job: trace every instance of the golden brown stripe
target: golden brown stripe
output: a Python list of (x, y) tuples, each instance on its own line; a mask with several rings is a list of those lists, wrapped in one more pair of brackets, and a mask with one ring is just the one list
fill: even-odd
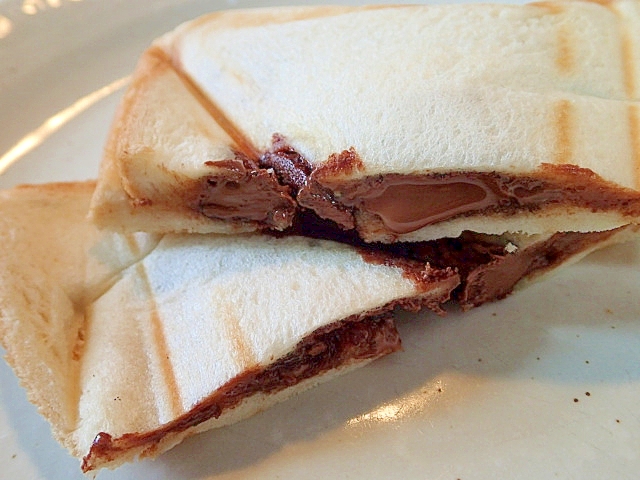
[[(627, 97), (631, 101), (635, 101), (637, 94), (637, 81), (635, 71), (635, 55), (633, 41), (629, 31), (628, 25), (624, 20), (624, 15), (616, 8), (614, 4), (607, 4), (609, 10), (618, 15), (620, 24), (621, 35), (620, 46), (620, 51), (625, 92)], [(628, 120), (631, 150), (631, 154), (635, 172), (635, 182), (636, 188), (640, 188), (640, 108), (638, 104), (630, 103), (628, 109)]]
[(610, 1), (602, 1), (601, 4), (608, 8), (608, 10), (617, 16), (621, 39), (620, 42), (621, 66), (623, 74), (623, 80), (626, 94), (629, 99), (635, 99), (637, 88), (635, 74), (635, 64), (633, 40), (629, 32), (628, 24), (623, 13), (619, 11), (614, 2)]
[(150, 324), (152, 331), (153, 340), (157, 350), (158, 358), (161, 370), (169, 395), (170, 406), (174, 417), (183, 413), (182, 400), (180, 395), (176, 378), (170, 358), (169, 351), (157, 306), (146, 271), (142, 263), (138, 263), (136, 267), (136, 271), (143, 283), (149, 300), (150, 316)]
[(217, 105), (215, 105), (209, 97), (183, 72), (174, 66), (175, 71), (193, 96), (233, 141), (238, 152), (251, 159), (258, 159), (259, 155), (258, 151)]
[(556, 142), (554, 154), (554, 163), (559, 164), (570, 164), (573, 156), (573, 115), (574, 115), (572, 103), (567, 99), (558, 101), (554, 109), (554, 122), (556, 133)]
[(556, 65), (560, 72), (566, 75), (571, 73), (575, 67), (575, 52), (574, 45), (575, 41), (571, 31), (568, 27), (563, 25), (559, 28), (557, 38), (557, 48)]
[(167, 53), (159, 48), (156, 48), (147, 52), (172, 69), (180, 79), (192, 95), (214, 120), (225, 132), (235, 144), (236, 150), (240, 153), (251, 159), (257, 160), (260, 157), (258, 151), (249, 140), (242, 132), (225, 114), (195, 83), (182, 69), (178, 62), (173, 60)]
[(633, 45), (629, 34), (626, 32), (622, 34), (621, 49), (622, 63), (626, 95), (631, 99), (635, 98), (636, 86), (635, 71), (634, 58)]
[(611, 5), (613, 2), (613, 0), (585, 0), (588, 1), (588, 2), (598, 4), (607, 7), (611, 7)]
[(631, 140), (631, 149), (635, 167), (635, 173), (636, 187), (640, 190), (640, 106), (636, 104), (633, 104), (629, 106), (628, 112), (629, 128)]
[(325, 5), (298, 7), (279, 9), (246, 10), (235, 10), (221, 11), (207, 14), (190, 21), (189, 26), (190, 30), (204, 26), (210, 29), (225, 29), (252, 28), (301, 21), (333, 17), (361, 11), (396, 8), (412, 7), (413, 5), (384, 5), (349, 6)]
[[(555, 62), (557, 67), (560, 72), (566, 75), (571, 73), (575, 67), (575, 38), (570, 27), (565, 24), (561, 24), (558, 28), (556, 39), (557, 48)], [(549, 2), (543, 1), (529, 4), (531, 6), (544, 10), (543, 15), (559, 15), (565, 11), (565, 6), (558, 2)]]
[(231, 354), (234, 361), (240, 370), (245, 370), (256, 365), (257, 361), (255, 353), (249, 344), (239, 324), (237, 316), (231, 311), (229, 307), (225, 307), (225, 311), (221, 312), (223, 318), (221, 319), (225, 329), (225, 333), (231, 344)]
[(528, 5), (546, 10), (547, 13), (555, 15), (561, 13), (565, 10), (564, 6), (557, 2), (551, 1), (542, 1), (538, 2), (533, 2)]
[(136, 240), (134, 236), (135, 235), (125, 235), (125, 239), (128, 246), (131, 252), (134, 257), (138, 257), (139, 256), (141, 252), (140, 251), (139, 245)]

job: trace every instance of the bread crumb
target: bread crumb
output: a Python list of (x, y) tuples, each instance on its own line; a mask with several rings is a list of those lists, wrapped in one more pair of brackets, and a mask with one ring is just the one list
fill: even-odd
[(504, 246), (504, 251), (509, 254), (510, 254), (514, 253), (518, 251), (518, 247), (514, 244), (510, 242), (509, 241), (505, 247)]

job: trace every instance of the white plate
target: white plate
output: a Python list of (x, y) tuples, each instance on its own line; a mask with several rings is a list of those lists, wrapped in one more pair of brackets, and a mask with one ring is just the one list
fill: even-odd
[[(640, 468), (640, 303), (637, 299), (640, 282), (640, 245), (625, 245), (599, 253), (502, 302), (482, 307), (466, 314), (406, 316), (399, 323), (406, 350), (300, 396), (240, 424), (192, 438), (155, 461), (144, 461), (99, 474), (101, 479), (338, 478), (520, 479), (638, 479)], [(95, 178), (104, 138), (125, 79), (147, 42), (182, 21), (214, 8), (256, 6), (267, 2), (176, 0), (126, 2), (122, 0), (0, 0), (0, 189), (20, 183)], [(29, 403), (9, 367), (0, 363), (0, 477), (10, 479), (82, 479), (78, 463), (53, 441), (47, 424)]]

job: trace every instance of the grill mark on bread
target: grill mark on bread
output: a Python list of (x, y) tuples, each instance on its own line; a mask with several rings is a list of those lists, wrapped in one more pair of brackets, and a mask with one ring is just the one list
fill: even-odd
[(133, 235), (125, 235), (125, 240), (131, 252), (134, 257), (138, 257), (140, 254), (140, 248)]
[(219, 418), (223, 413), (236, 407), (255, 394), (271, 395), (335, 369), (347, 367), (358, 361), (369, 361), (399, 350), (401, 346), (400, 338), (389, 310), (392, 304), (359, 315), (355, 315), (320, 328), (305, 337), (287, 354), (270, 364), (247, 369), (218, 388), (185, 413), (155, 430), (140, 433), (134, 432), (115, 437), (101, 431), (95, 438), (89, 452), (83, 459), (81, 468), (85, 473), (107, 465), (130, 451), (139, 452), (141, 457), (152, 456), (160, 443), (166, 438), (172, 440), (188, 429), (214, 418)]
[(169, 350), (158, 310), (147, 273), (143, 264), (139, 263), (136, 267), (136, 271), (144, 286), (149, 302), (150, 313), (149, 317), (152, 336), (154, 342), (161, 371), (167, 390), (172, 416), (177, 416), (183, 413), (182, 403), (174, 370), (170, 359)]
[(613, 0), (584, 0), (588, 2), (597, 4), (610, 8), (612, 7)]
[(240, 370), (244, 370), (257, 364), (258, 362), (255, 353), (251, 347), (240, 325), (237, 317), (228, 307), (222, 313), (223, 327), (231, 345), (230, 353), (234, 361)]
[(636, 91), (636, 82), (634, 70), (634, 62), (633, 45), (630, 36), (627, 31), (622, 34), (621, 46), (622, 68), (624, 77), (625, 91), (629, 99), (634, 99)]
[(573, 119), (574, 113), (572, 103), (568, 100), (564, 99), (557, 102), (554, 108), (554, 122), (556, 133), (556, 142), (554, 154), (554, 163), (559, 164), (567, 164), (572, 162), (574, 142), (573, 135)]
[[(566, 24), (561, 24), (558, 28), (556, 40), (557, 48), (555, 62), (558, 69), (562, 74), (567, 75), (573, 72), (576, 64), (575, 57), (575, 38), (571, 28)], [(559, 15), (565, 11), (565, 6), (552, 2), (535, 2), (530, 5), (544, 9), (548, 15)]]
[(533, 2), (529, 5), (536, 7), (544, 9), (550, 14), (561, 14), (564, 10), (564, 6), (557, 3), (541, 1), (542, 2)]
[[(637, 82), (635, 72), (635, 66), (634, 45), (628, 27), (623, 21), (624, 15), (608, 0), (603, 0), (608, 9), (619, 17), (621, 24), (621, 30), (620, 51), (625, 92), (628, 100), (632, 101), (636, 99)], [(630, 104), (627, 113), (629, 129), (631, 152), (632, 157), (635, 168), (635, 186), (640, 189), (640, 109), (637, 104)]]
[(234, 143), (237, 151), (252, 160), (257, 160), (260, 156), (257, 150), (241, 131), (233, 123), (208, 95), (205, 94), (200, 88), (183, 70), (178, 63), (178, 61), (173, 59), (165, 52), (158, 47), (149, 52), (172, 69), (188, 90), (198, 102), (218, 125), (224, 130)]
[(621, 67), (623, 74), (624, 85), (626, 94), (628, 99), (635, 99), (636, 91), (636, 87), (634, 53), (633, 43), (626, 20), (626, 15), (619, 11), (613, 0), (588, 0), (594, 3), (597, 3), (605, 7), (618, 18), (621, 42), (620, 47), (621, 60), (622, 64)]
[[(630, 100), (634, 100), (636, 96), (636, 85), (634, 57), (633, 45), (629, 32), (625, 29), (622, 35), (621, 44), (621, 53), (625, 91)], [(631, 148), (631, 152), (635, 168), (635, 183), (637, 188), (640, 188), (640, 110), (636, 104), (631, 104), (628, 108), (628, 118)]]
[(635, 167), (635, 181), (637, 188), (640, 188), (640, 108), (637, 104), (629, 105), (628, 112), (628, 117), (629, 129), (631, 140), (631, 149)]
[(575, 42), (572, 32), (566, 25), (561, 25), (558, 30), (557, 43), (557, 48), (556, 65), (561, 73), (567, 75), (573, 72), (575, 67), (575, 50), (574, 46)]

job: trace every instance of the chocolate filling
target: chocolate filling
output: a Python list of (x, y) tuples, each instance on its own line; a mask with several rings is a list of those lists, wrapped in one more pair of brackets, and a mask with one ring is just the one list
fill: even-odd
[[(406, 278), (425, 289), (446, 278), (450, 282), (459, 280), (458, 286), (452, 291), (452, 299), (465, 310), (506, 297), (521, 279), (542, 274), (561, 264), (570, 257), (606, 240), (624, 228), (598, 232), (559, 232), (548, 238), (511, 251), (507, 242), (502, 236), (479, 234), (467, 231), (457, 238), (443, 238), (436, 240), (419, 242), (375, 243), (364, 242), (355, 231), (344, 231), (333, 222), (319, 218), (310, 211), (297, 216), (293, 226), (283, 233), (331, 240), (355, 246), (366, 261), (401, 268)], [(438, 313), (442, 312), (440, 305), (423, 305)], [(407, 305), (401, 305), (406, 309), (412, 309)]]
[[(323, 165), (313, 167), (279, 135), (274, 135), (272, 148), (262, 156), (254, 167), (276, 177), (279, 186), (286, 186), (289, 191), (278, 190), (280, 196), (291, 201), (286, 204), (286, 215), (276, 228), (286, 233), (329, 239), (358, 246), (367, 260), (398, 266), (418, 285), (428, 285), (436, 271), (440, 274), (450, 274), (452, 268), (460, 274), (461, 284), (454, 297), (465, 309), (506, 296), (521, 278), (552, 268), (571, 256), (609, 237), (612, 232), (588, 233), (560, 233), (545, 241), (514, 253), (505, 253), (504, 245), (492, 243), (484, 236), (467, 232), (457, 239), (444, 239), (428, 242), (387, 244), (362, 242), (360, 231), (366, 222), (375, 224), (375, 230), (392, 237), (415, 231), (425, 226), (465, 215), (496, 213), (510, 215), (523, 211), (535, 211), (542, 206), (557, 205), (582, 207), (598, 212), (613, 210), (634, 216), (640, 216), (640, 195), (634, 191), (618, 187), (604, 180), (589, 170), (570, 165), (544, 165), (533, 174), (525, 177), (493, 172), (455, 172), (443, 174), (404, 175), (394, 174), (363, 177), (357, 180), (338, 180), (365, 167), (353, 149), (332, 156)], [(263, 205), (252, 197), (250, 212), (264, 210), (260, 217), (267, 217), (278, 211), (270, 202)], [(212, 217), (223, 218), (210, 202), (210, 208), (201, 211)], [(262, 223), (273, 230), (274, 226), (271, 220)]]
[(372, 359), (397, 351), (401, 348), (400, 338), (390, 312), (377, 312), (366, 318), (356, 316), (325, 326), (306, 337), (296, 346), (295, 350), (270, 365), (253, 367), (228, 382), (185, 414), (153, 431), (145, 433), (129, 433), (116, 438), (103, 431), (96, 436), (88, 454), (83, 458), (82, 469), (85, 473), (113, 460), (122, 452), (144, 447), (143, 455), (152, 453), (157, 444), (169, 434), (181, 432), (210, 419), (217, 418), (224, 412), (238, 406), (240, 402), (258, 393), (271, 394), (296, 385), (302, 381), (356, 361)]
[[(312, 166), (280, 136), (274, 135), (272, 148), (257, 161), (229, 161), (228, 166), (234, 187), (230, 188), (229, 182), (207, 180), (209, 190), (200, 197), (199, 210), (207, 216), (226, 219), (254, 220), (268, 230), (334, 240), (359, 247), (366, 260), (400, 267), (419, 286), (428, 286), (437, 275), (452, 275), (453, 271), (460, 273), (460, 285), (453, 296), (465, 309), (506, 296), (520, 279), (552, 268), (571, 256), (609, 237), (613, 232), (577, 233), (559, 233), (546, 241), (506, 254), (503, 244), (495, 243), (486, 236), (466, 232), (459, 238), (404, 244), (364, 243), (359, 232), (369, 223), (373, 224), (375, 231), (394, 236), (415, 231), (425, 226), (465, 215), (497, 213), (510, 215), (523, 211), (535, 211), (542, 206), (557, 205), (583, 207), (595, 212), (614, 210), (633, 216), (640, 216), (640, 194), (607, 182), (589, 170), (570, 165), (544, 165), (527, 177), (493, 172), (455, 172), (443, 174), (404, 175), (398, 174), (366, 176), (356, 180), (338, 180), (365, 167), (353, 149), (332, 156), (319, 167)], [(225, 162), (217, 162), (216, 166), (226, 166)], [(433, 310), (440, 311), (438, 306), (430, 305)]]
[(291, 187), (281, 184), (272, 172), (260, 168), (248, 159), (240, 157), (232, 160), (212, 161), (205, 162), (205, 165), (219, 169), (224, 169), (224, 173), (209, 175), (202, 179), (194, 189), (196, 193), (189, 202), (191, 208), (198, 211), (207, 217), (240, 222), (254, 222), (278, 230), (282, 230), (291, 224), (297, 208), (295, 202), (290, 195)]
[(609, 239), (617, 230), (582, 233), (575, 232), (557, 233), (546, 241), (540, 242), (514, 253), (498, 253), (490, 254), (486, 262), (475, 265), (461, 262), (459, 270), (466, 269), (465, 280), (456, 294), (457, 301), (465, 310), (485, 303), (506, 297), (522, 278), (529, 278), (543, 273), (562, 263), (570, 257), (586, 250), (594, 244)]
[(530, 176), (516, 176), (493, 172), (456, 172), (444, 174), (410, 175), (392, 174), (336, 184), (330, 187), (343, 204), (365, 214), (378, 216), (387, 232), (393, 234), (409, 233), (431, 224), (461, 216), (492, 213), (511, 215), (523, 211), (535, 211), (542, 206), (557, 205), (581, 207), (600, 212), (614, 210), (635, 216), (640, 215), (640, 195), (635, 191), (623, 189), (605, 181), (589, 170), (569, 165), (555, 165), (545, 164)]
[(605, 241), (624, 227), (614, 230), (584, 233), (578, 232), (559, 232), (547, 239), (510, 252), (509, 245), (495, 237), (466, 232), (458, 238), (446, 238), (433, 241), (387, 245), (377, 245), (380, 250), (390, 251), (404, 258), (431, 263), (435, 267), (447, 266), (455, 269), (459, 273), (461, 281), (453, 293), (453, 299), (465, 310), (493, 301), (504, 298), (512, 292), (516, 284), (523, 278), (530, 278), (544, 273), (559, 265), (572, 256), (586, 250), (596, 243)]
[[(510, 215), (524, 211), (534, 211), (545, 205), (583, 207), (595, 212), (617, 211), (634, 216), (640, 215), (640, 195), (632, 190), (622, 188), (604, 180), (590, 170), (571, 165), (544, 164), (528, 177), (495, 172), (464, 172), (413, 174), (394, 174), (367, 176), (354, 180), (342, 180), (347, 174), (365, 169), (363, 163), (353, 149), (332, 156), (320, 166), (313, 166), (279, 136), (274, 134), (272, 148), (256, 162), (230, 161), (229, 181), (223, 178), (209, 179), (202, 192), (198, 210), (208, 217), (257, 222), (262, 228), (281, 230), (292, 224), (292, 219), (304, 209), (312, 210), (319, 217), (333, 221), (343, 229), (366, 230), (366, 223), (374, 224), (377, 231), (392, 237), (413, 232), (423, 227), (462, 216), (496, 213)], [(215, 162), (220, 167), (226, 162)]]

